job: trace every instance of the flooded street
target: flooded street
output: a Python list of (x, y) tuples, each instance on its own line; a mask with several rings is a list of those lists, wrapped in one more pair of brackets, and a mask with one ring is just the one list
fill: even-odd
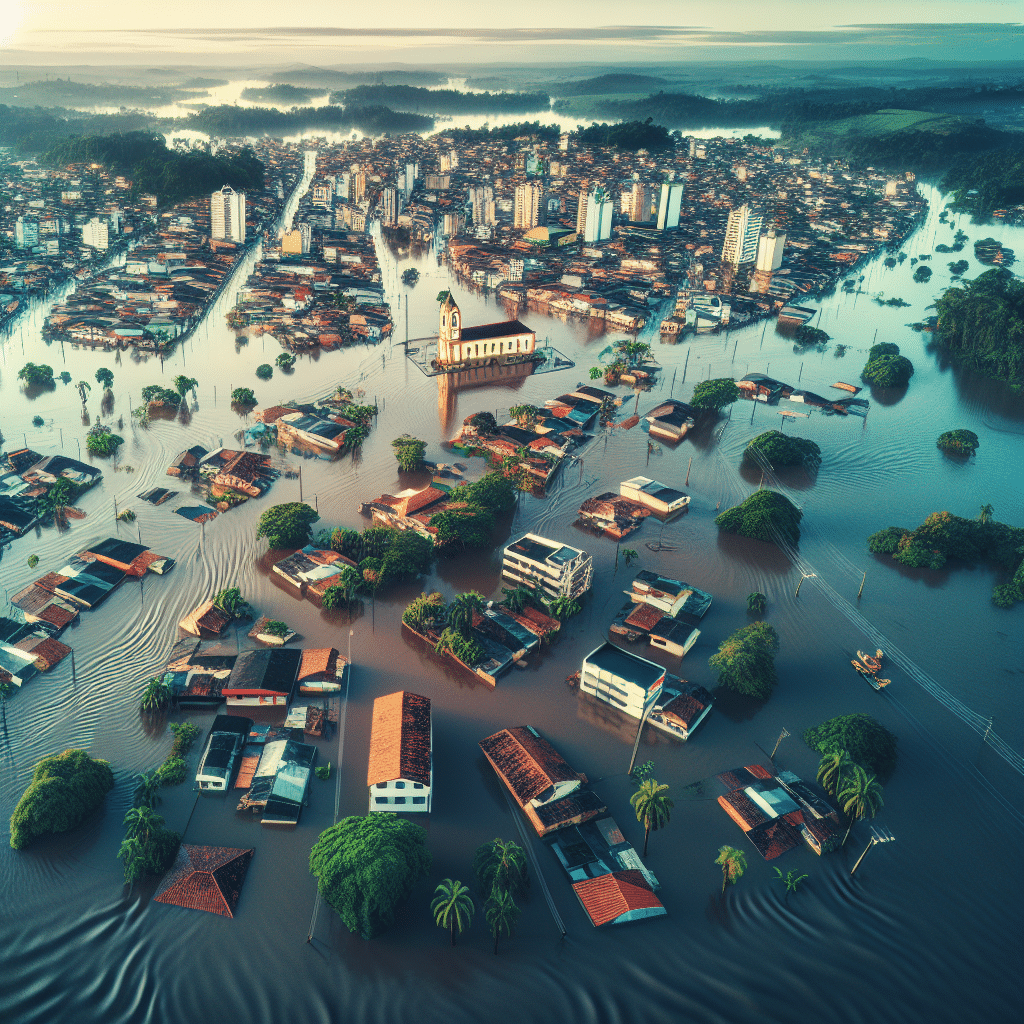
[[(645, 468), (647, 435), (638, 430), (608, 430), (565, 465), (544, 498), (526, 496), (501, 526), (494, 550), (442, 557), (422, 585), (404, 585), (350, 618), (301, 600), (270, 571), (284, 553), (254, 538), (259, 514), (272, 505), (303, 497), (319, 510), (318, 528), (364, 527), (357, 505), (382, 493), (429, 482), (425, 475), (399, 475), (390, 441), (405, 432), (428, 441), (427, 459), (454, 461), (442, 447), (468, 414), (545, 401), (585, 380), (610, 339), (527, 310), (520, 316), (577, 366), (516, 381), (450, 392), (426, 376), (403, 353), (408, 338), (437, 334), (437, 292), (451, 288), (465, 324), (506, 319), (495, 299), (453, 281), (432, 252), (398, 256), (377, 240), (394, 337), (377, 345), (299, 357), (293, 371), (262, 382), (254, 368), (280, 351), (270, 336), (238, 343), (225, 318), (257, 252), (254, 250), (187, 343), (166, 359), (47, 346), (40, 338), (47, 305), (22, 320), (1, 346), (0, 420), (7, 448), (77, 455), (100, 408), (98, 385), (84, 411), (73, 384), (40, 395), (25, 393), (16, 373), (28, 360), (91, 382), (99, 366), (114, 371), (114, 408), (105, 418), (127, 440), (100, 484), (79, 501), (87, 516), (63, 532), (40, 528), (2, 552), (0, 582), (8, 597), (100, 539), (114, 535), (142, 542), (179, 563), (169, 575), (125, 583), (61, 638), (76, 652), (7, 701), (7, 739), (0, 750), (0, 815), (7, 820), (37, 762), (69, 746), (111, 760), (118, 784), (87, 825), (17, 853), (0, 843), (0, 882), (9, 912), (0, 921), (4, 1019), (39, 1023), (102, 1021), (1008, 1021), (1020, 1010), (1022, 778), (983, 738), (985, 723), (1018, 754), (1024, 746), (1022, 607), (1001, 611), (990, 602), (997, 569), (906, 570), (866, 551), (867, 535), (891, 524), (914, 528), (933, 510), (975, 517), (990, 502), (996, 519), (1024, 526), (1024, 401), (998, 384), (945, 366), (909, 324), (927, 317), (950, 278), (946, 262), (966, 258), (973, 278), (986, 269), (973, 258), (973, 241), (990, 235), (1024, 252), (1024, 229), (938, 223), (942, 197), (930, 185), (928, 218), (902, 248), (911, 257), (950, 240), (962, 226), (971, 240), (957, 257), (935, 255), (929, 284), (913, 283), (910, 260), (889, 271), (881, 254), (858, 271), (863, 294), (834, 293), (814, 323), (833, 336), (825, 352), (797, 352), (772, 322), (660, 346), (655, 323), (648, 335), (664, 370), (639, 414), (669, 396), (688, 399), (696, 382), (758, 371), (825, 395), (834, 381), (857, 382), (872, 342), (895, 341), (916, 371), (905, 392), (864, 392), (867, 418), (820, 415), (783, 422), (777, 406), (738, 402), (724, 420), (658, 450)], [(317, 780), (294, 832), (266, 830), (234, 811), (235, 798), (164, 789), (159, 812), (189, 843), (256, 848), (234, 920), (151, 901), (156, 879), (127, 894), (117, 853), (135, 774), (156, 767), (168, 755), (167, 722), (144, 719), (137, 708), (144, 681), (164, 667), (180, 618), (216, 590), (236, 585), (259, 613), (287, 621), (301, 646), (335, 646), (355, 661), (344, 729), (331, 741), (319, 740), (321, 762), (341, 763), (341, 815), (364, 813), (371, 710), (376, 695), (409, 688), (433, 701), (434, 808), (424, 823), (434, 863), (392, 928), (368, 944), (322, 906), (308, 945), (316, 882), (308, 873), (308, 850), (333, 819), (335, 783)], [(493, 836), (519, 839), (500, 784), (476, 744), (507, 725), (534, 725), (578, 771), (586, 772), (631, 842), (642, 845), (627, 772), (636, 723), (569, 689), (564, 680), (601, 641), (638, 567), (686, 580), (715, 596), (699, 640), (670, 671), (712, 688), (708, 658), (727, 635), (748, 621), (745, 598), (754, 590), (768, 595), (767, 618), (780, 635), (779, 686), (764, 707), (718, 706), (687, 745), (646, 729), (639, 754), (677, 799), (669, 827), (652, 835), (649, 858), (668, 917), (596, 932), (580, 907), (556, 858), (537, 841), (536, 854), (568, 933), (562, 939), (536, 884), (514, 935), (494, 957), (481, 909), (456, 948), (433, 926), (429, 896), (441, 878), (472, 882), (472, 853)], [(776, 763), (813, 780), (819, 757), (801, 741), (804, 730), (840, 713), (871, 713), (900, 737), (898, 764), (880, 818), (897, 842), (872, 850), (853, 880), (848, 871), (868, 840), (866, 826), (856, 826), (846, 850), (819, 859), (806, 846), (773, 863), (811, 877), (788, 899), (707, 786), (698, 797), (682, 788), (765, 756), (786, 727)], [(446, 668), (399, 630), (406, 603), (423, 588), (500, 597), (500, 547), (526, 529), (585, 548), (595, 559), (594, 590), (555, 643), (492, 689)], [(270, 492), (200, 527), (174, 514), (189, 486), (171, 482), (165, 468), (183, 448), (233, 446), (242, 417), (228, 402), (233, 387), (252, 387), (261, 406), (314, 399), (340, 385), (362, 390), (381, 410), (360, 454), (333, 463), (274, 451), (275, 466), (302, 470), (301, 481), (281, 475)], [(798, 566), (776, 547), (719, 533), (712, 519), (761, 484), (742, 452), (752, 436), (774, 427), (816, 441), (823, 450), (817, 475), (791, 470), (779, 479), (787, 494), (804, 509)], [(662, 529), (653, 519), (626, 543), (641, 553), (636, 567), (616, 569), (615, 541), (594, 537), (572, 525), (584, 499), (640, 472), (681, 488), (692, 455), (690, 512)], [(182, 420), (135, 426), (128, 412), (148, 384), (168, 385), (179, 372), (199, 379), (198, 396)], [(894, 658), (891, 687), (877, 694), (848, 666), (856, 648), (876, 643)], [(967, 428), (980, 436), (980, 450), (968, 463), (945, 456), (934, 444), (944, 430)], [(748, 870), (721, 898), (717, 848), (729, 843), (747, 852)], [(159, 485), (183, 492), (159, 508), (136, 496)], [(912, 304), (901, 310), (876, 304), (870, 296), (899, 296)], [(117, 525), (114, 510), (131, 507), (137, 522)], [(205, 730), (213, 715), (182, 711)], [(420, 272), (415, 286), (401, 284), (406, 267)]]

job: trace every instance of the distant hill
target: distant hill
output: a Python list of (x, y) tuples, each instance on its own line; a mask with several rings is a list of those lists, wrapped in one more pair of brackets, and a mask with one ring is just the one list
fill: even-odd
[(587, 79), (551, 85), (549, 89), (552, 95), (560, 97), (590, 95), (634, 94), (655, 92), (671, 84), (667, 79), (634, 73), (611, 73)]

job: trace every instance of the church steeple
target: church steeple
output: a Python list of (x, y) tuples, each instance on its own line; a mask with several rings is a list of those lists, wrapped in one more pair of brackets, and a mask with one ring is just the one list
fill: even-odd
[(442, 363), (449, 363), (456, 360), (456, 355), (453, 351), (453, 345), (457, 345), (461, 338), (461, 313), (449, 290), (440, 306), (439, 324), (438, 357)]

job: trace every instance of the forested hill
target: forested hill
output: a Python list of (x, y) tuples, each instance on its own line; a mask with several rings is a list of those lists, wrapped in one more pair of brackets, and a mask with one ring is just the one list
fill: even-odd
[(943, 191), (954, 191), (954, 205), (956, 209), (967, 211), (982, 219), (994, 210), (1024, 204), (1024, 145), (1014, 148), (979, 154), (956, 165), (943, 178), (941, 185)]
[(59, 167), (71, 163), (99, 163), (128, 177), (139, 192), (156, 194), (162, 206), (210, 193), (226, 184), (240, 191), (257, 191), (263, 188), (263, 165), (250, 148), (226, 158), (200, 151), (178, 152), (167, 148), (161, 135), (141, 131), (101, 136), (89, 136), (70, 138), (56, 144), (39, 159), (44, 166)]

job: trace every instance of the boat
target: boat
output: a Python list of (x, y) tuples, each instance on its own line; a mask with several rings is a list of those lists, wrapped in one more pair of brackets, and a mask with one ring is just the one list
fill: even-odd
[(849, 392), (854, 395), (858, 394), (861, 388), (841, 381), (838, 381), (831, 385), (832, 388), (841, 389)]
[(793, 417), (808, 418), (810, 414), (806, 413), (801, 413), (788, 410), (779, 410), (779, 415), (786, 417)]
[(875, 691), (880, 691), (892, 682), (888, 679), (879, 679), (876, 675), (865, 668), (865, 666), (855, 659), (851, 659), (851, 664), (872, 687)]
[(858, 649), (857, 656), (863, 664), (872, 674), (876, 674), (881, 669), (883, 653), (879, 648), (874, 656), (866, 654)]

